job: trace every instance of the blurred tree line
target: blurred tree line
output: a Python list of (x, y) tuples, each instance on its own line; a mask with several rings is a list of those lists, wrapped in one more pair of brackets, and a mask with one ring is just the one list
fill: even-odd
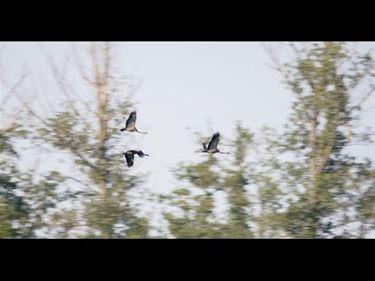
[[(355, 50), (344, 43), (326, 42), (322, 43), (288, 44), (290, 55), (285, 62), (271, 50), (269, 51), (274, 67), (294, 98), (288, 121), (280, 132), (266, 126), (260, 132), (253, 132), (240, 122), (234, 124), (234, 136), (223, 139), (230, 142), (231, 154), (223, 160), (217, 156), (208, 155), (199, 163), (182, 162), (173, 172), (181, 183), (171, 194), (159, 196), (158, 201), (174, 209), (163, 214), (169, 231), (175, 238), (362, 238), (375, 229), (375, 169), (370, 160), (356, 157), (350, 153), (350, 146), (372, 144), (372, 133), (357, 129), (364, 103), (373, 94), (375, 71), (372, 53)], [(125, 169), (122, 156), (114, 149), (119, 142), (117, 132), (132, 106), (131, 96), (117, 98), (121, 89), (112, 66), (111, 48), (109, 44), (92, 44), (89, 53), (92, 66), (90, 72), (81, 68), (81, 79), (88, 84), (95, 103), (83, 103), (79, 108), (69, 100), (48, 118), (41, 117), (25, 103), (27, 115), (35, 125), (25, 127), (22, 122), (16, 122), (0, 130), (0, 238), (23, 238), (38, 237), (38, 231), (43, 230), (49, 237), (76, 238), (148, 238), (151, 227), (147, 217), (141, 217), (131, 203), (130, 191), (143, 184), (142, 175), (132, 175)], [(85, 180), (80, 180), (52, 170), (49, 174), (36, 178), (33, 169), (22, 173), (17, 166), (19, 155), (11, 140), (31, 138), (35, 143), (68, 153)], [(76, 204), (74, 209), (59, 208), (59, 204), (68, 201)], [(66, 82), (56, 79), (63, 92), (71, 91)], [(70, 180), (78, 187), (74, 190), (61, 188)], [(81, 234), (74, 234), (78, 228)], [(199, 147), (202, 138), (197, 141)]]

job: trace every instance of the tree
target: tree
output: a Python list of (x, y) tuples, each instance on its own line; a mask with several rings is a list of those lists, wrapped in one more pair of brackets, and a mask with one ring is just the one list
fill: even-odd
[(14, 123), (9, 126), (0, 130), (0, 153), (1, 157), (0, 164), (0, 238), (30, 238), (37, 237), (36, 231), (48, 227), (48, 223), (44, 219), (49, 210), (56, 207), (58, 195), (57, 188), (64, 179), (56, 172), (52, 172), (35, 181), (34, 169), (23, 171), (20, 170), (17, 164), (19, 160), (20, 156), (13, 145), (14, 140), (25, 138), (27, 133), (20, 124)]
[[(28, 132), (19, 118), (13, 118), (9, 116), (5, 106), (9, 98), (13, 95), (19, 96), (17, 90), (28, 76), (25, 72), (14, 85), (10, 87), (5, 79), (5, 69), (0, 65), (1, 106), (0, 153), (0, 238), (30, 238), (37, 237), (36, 231), (48, 225), (44, 220), (46, 213), (55, 206), (57, 196), (56, 189), (62, 180), (58, 173), (52, 172), (36, 180), (35, 167), (28, 169), (21, 169), (20, 165), (21, 159), (21, 155), (14, 145), (19, 141), (28, 138)], [(0, 51), (4, 52), (4, 45), (2, 45)]]
[[(169, 205), (176, 207), (181, 212), (174, 212), (166, 213), (165, 216), (169, 224), (169, 229), (173, 236), (179, 238), (248, 238), (252, 236), (249, 224), (251, 217), (248, 213), (249, 198), (247, 193), (248, 181), (248, 168), (246, 160), (247, 152), (249, 145), (252, 141), (252, 134), (239, 123), (235, 127), (235, 137), (231, 144), (234, 148), (234, 154), (230, 156), (205, 155), (206, 159), (196, 164), (181, 163), (175, 172), (178, 179), (187, 182), (190, 186), (182, 188), (177, 188), (172, 195), (166, 198)], [(219, 219), (216, 211), (217, 205), (214, 198), (220, 193), (226, 195), (227, 202), (229, 206), (224, 219)], [(227, 167), (228, 157), (231, 159), (230, 168)], [(201, 141), (197, 144), (200, 145)]]
[[(356, 125), (362, 105), (374, 90), (374, 61), (370, 52), (362, 52), (351, 50), (344, 43), (327, 42), (303, 45), (290, 44), (290, 48), (293, 52), (294, 60), (282, 63), (273, 56), (276, 69), (283, 75), (283, 80), (292, 92), (295, 99), (289, 120), (283, 132), (276, 137), (270, 135), (266, 137), (267, 149), (273, 155), (260, 164), (264, 169), (255, 173), (254, 180), (258, 186), (260, 198), (264, 203), (262, 207), (263, 215), (258, 218), (263, 235), (271, 235), (271, 229), (280, 236), (304, 238), (336, 237), (342, 227), (346, 228), (345, 236), (351, 235), (348, 229), (351, 222), (356, 221), (358, 214), (370, 219), (369, 213), (374, 212), (373, 189), (375, 182), (372, 164), (370, 161), (362, 161), (349, 153), (345, 149), (364, 140), (370, 140), (369, 136), (353, 129)], [(358, 91), (364, 93), (358, 100), (357, 94)], [(352, 210), (357, 206), (359, 211)]]
[(229, 213), (228, 218), (228, 222), (225, 228), (227, 238), (250, 238), (253, 236), (248, 223), (253, 219), (250, 213), (249, 214), (250, 201), (247, 189), (249, 187), (251, 175), (249, 173), (249, 164), (246, 158), (248, 154), (248, 149), (253, 140), (253, 134), (238, 123), (235, 129), (236, 135), (232, 144), (234, 147), (234, 158), (229, 168), (225, 169), (225, 177), (223, 183), (223, 188), (228, 192)]
[(34, 143), (46, 149), (63, 152), (73, 159), (73, 163), (79, 172), (80, 176), (71, 176), (68, 172), (55, 173), (51, 175), (61, 177), (65, 182), (74, 181), (74, 190), (66, 188), (64, 192), (59, 193), (60, 200), (70, 202), (71, 208), (62, 208), (58, 211), (51, 213), (49, 220), (54, 229), (51, 233), (58, 237), (68, 237), (74, 232), (74, 237), (105, 238), (148, 237), (148, 224), (146, 220), (138, 216), (132, 205), (128, 192), (143, 182), (139, 176), (131, 175), (124, 165), (122, 151), (124, 139), (119, 130), (132, 107), (131, 96), (125, 96), (120, 92), (123, 80), (114, 70), (111, 45), (107, 43), (100, 44), (92, 43), (90, 47), (89, 55), (92, 66), (92, 71), (88, 71), (79, 63), (80, 78), (89, 86), (88, 92), (93, 94), (94, 99), (90, 98), (86, 100), (80, 99), (73, 85), (64, 80), (61, 69), (50, 59), (50, 65), (58, 86), (61, 91), (68, 99), (54, 112), (47, 118), (42, 117), (37, 111), (27, 107), (31, 123), (29, 128)]
[(21, 196), (17, 195), (16, 191), (19, 187), (19, 182), (16, 176), (20, 174), (15, 165), (15, 159), (18, 155), (12, 145), (11, 140), (12, 135), (15, 131), (15, 127), (13, 126), (9, 128), (0, 130), (0, 153), (1, 157), (0, 162), (0, 238), (12, 238), (19, 237), (20, 234), (15, 226), (14, 228), (14, 223), (27, 220), (28, 214), (26, 210), (26, 203)]

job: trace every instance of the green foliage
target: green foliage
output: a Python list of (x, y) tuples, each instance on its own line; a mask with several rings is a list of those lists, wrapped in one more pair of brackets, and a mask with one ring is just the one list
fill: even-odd
[[(132, 175), (126, 168), (122, 154), (118, 152), (118, 148), (123, 146), (123, 136), (119, 130), (133, 105), (129, 98), (123, 94), (115, 72), (112, 68), (111, 47), (107, 44), (92, 44), (91, 49), (92, 72), (87, 74), (82, 72), (82, 77), (86, 82), (90, 80), (90, 93), (97, 102), (89, 104), (82, 100), (67, 101), (59, 106), (59, 110), (50, 114), (48, 118), (42, 118), (32, 111), (28, 117), (34, 121), (29, 131), (30, 137), (36, 147), (51, 149), (55, 152), (63, 152), (71, 157), (78, 176), (71, 177), (68, 172), (51, 170), (46, 174), (35, 174), (33, 170), (22, 175), (16, 168), (8, 163), (1, 162), (0, 164), (14, 170), (5, 173), (6, 169), (1, 169), (0, 184), (6, 189), (4, 193), (0, 189), (0, 208), (4, 211), (0, 228), (1, 235), (5, 237), (18, 237), (13, 228), (14, 222), (24, 220), (24, 237), (55, 237), (70, 238), (74, 237), (103, 238), (131, 238), (148, 236), (148, 221), (138, 216), (132, 206), (128, 192), (142, 183), (141, 177)], [(10, 133), (4, 134), (0, 132), (0, 153), (6, 152), (16, 159), (17, 154), (9, 140)], [(57, 81), (61, 89), (70, 89), (72, 85), (65, 85), (66, 81)], [(19, 198), (13, 190), (22, 191), (23, 195)], [(74, 181), (74, 189), (70, 184)]]
[[(192, 237), (197, 238), (210, 237), (279, 237), (302, 238), (363, 237), (374, 228), (374, 215), (375, 211), (374, 192), (375, 180), (373, 164), (351, 156), (346, 149), (353, 141), (371, 141), (371, 137), (362, 135), (353, 129), (359, 116), (361, 104), (370, 94), (358, 99), (357, 95), (371, 88), (374, 75), (374, 62), (371, 54), (348, 49), (344, 43), (327, 42), (312, 44), (290, 44), (295, 59), (277, 66), (294, 97), (294, 101), (288, 122), (280, 134), (268, 127), (260, 132), (258, 142), (253, 144), (253, 135), (249, 133), (238, 124), (236, 128), (237, 135), (233, 142), (234, 151), (229, 167), (220, 164), (217, 156), (210, 156), (205, 160), (196, 164), (181, 164), (176, 173), (178, 178), (201, 190), (202, 195), (197, 196), (177, 190), (169, 199), (170, 204), (179, 207), (184, 215), (166, 214), (171, 233), (176, 237)], [(225, 223), (214, 222), (209, 218), (214, 217), (214, 203), (213, 196), (220, 191), (226, 193), (229, 207)], [(251, 144), (260, 158), (249, 161), (246, 160), (248, 149)], [(354, 222), (360, 222), (360, 229), (348, 231), (348, 226)], [(251, 197), (247, 192), (248, 185), (254, 191)], [(343, 234), (338, 234), (343, 227)]]
[[(238, 123), (235, 129), (236, 136), (232, 143), (234, 150), (234, 154), (230, 156), (232, 168), (230, 169), (220, 164), (229, 160), (227, 156), (222, 162), (220, 157), (215, 155), (204, 155), (208, 158), (196, 164), (190, 164), (182, 163), (175, 171), (176, 177), (189, 183), (191, 187), (178, 188), (165, 200), (171, 205), (177, 207), (182, 211), (182, 215), (171, 213), (166, 213), (165, 216), (169, 224), (169, 229), (173, 236), (179, 238), (246, 238), (252, 236), (248, 223), (250, 218), (246, 210), (249, 204), (246, 188), (248, 184), (248, 177), (246, 173), (247, 166), (245, 161), (248, 147), (252, 140), (253, 135), (250, 133)], [(215, 195), (219, 192), (224, 192), (227, 196), (227, 201), (230, 206), (226, 218), (225, 222), (219, 220), (215, 211), (216, 206), (215, 201)], [(195, 194), (198, 188), (199, 195)]]
[(20, 182), (17, 176), (19, 172), (14, 163), (19, 156), (12, 145), (12, 140), (15, 136), (16, 127), (12, 126), (7, 129), (0, 129), (0, 156), (1, 154), (0, 163), (0, 238), (17, 238), (22, 234), (14, 225), (15, 222), (23, 221), (27, 219), (26, 204), (21, 196), (16, 193), (20, 187)]
[[(266, 150), (272, 155), (258, 164), (264, 169), (253, 175), (254, 182), (258, 187), (261, 200), (261, 214), (258, 219), (258, 228), (262, 230), (262, 236), (269, 236), (271, 228), (281, 235), (288, 237), (305, 238), (334, 237), (334, 232), (356, 220), (363, 221), (366, 216), (359, 218), (362, 210), (370, 210), (364, 213), (369, 214), (375, 206), (361, 202), (371, 202), (371, 187), (363, 193), (358, 190), (374, 183), (374, 177), (360, 177), (353, 171), (360, 169), (362, 174), (373, 174), (373, 168), (370, 164), (364, 165), (364, 163), (345, 152), (344, 148), (348, 146), (352, 137), (360, 138), (359, 134), (351, 130), (356, 112), (361, 107), (353, 103), (356, 89), (368, 85), (368, 79), (373, 79), (374, 63), (369, 53), (361, 54), (346, 49), (343, 43), (326, 42), (321, 44), (313, 44), (300, 48), (296, 45), (291, 45), (296, 59), (279, 67), (279, 71), (283, 74), (284, 80), (294, 95), (295, 99), (289, 121), (284, 130), (279, 136), (265, 135)], [(351, 210), (356, 205), (359, 211), (354, 215), (354, 219), (349, 219)]]
[(18, 169), (16, 163), (20, 157), (13, 145), (13, 141), (20, 137), (24, 137), (26, 133), (19, 124), (15, 124), (7, 129), (0, 130), (1, 149), (0, 172), (0, 238), (31, 238), (36, 236), (35, 231), (46, 226), (44, 219), (47, 211), (55, 206), (57, 197), (56, 188), (64, 179), (56, 172), (52, 172), (48, 175), (37, 181), (33, 180), (33, 170), (22, 172)]
[(120, 140), (113, 132), (118, 132), (119, 124), (110, 125), (112, 119), (123, 119), (123, 104), (127, 105), (128, 114), (131, 103), (125, 101), (117, 106), (105, 109), (112, 113), (108, 115), (107, 137), (101, 144), (98, 137), (99, 131), (90, 126), (90, 120), (76, 114), (68, 107), (62, 112), (57, 114), (48, 120), (48, 125), (43, 129), (41, 137), (56, 148), (69, 151), (75, 158), (75, 164), (89, 180), (90, 185), (81, 187), (80, 201), (84, 207), (83, 213), (78, 211), (74, 219), (73, 224), (85, 222), (85, 226), (89, 228), (87, 232), (89, 238), (123, 238), (148, 237), (148, 224), (146, 220), (138, 217), (133, 209), (129, 207), (128, 191), (141, 184), (140, 178), (129, 174), (125, 169), (123, 156), (113, 149), (119, 146)]

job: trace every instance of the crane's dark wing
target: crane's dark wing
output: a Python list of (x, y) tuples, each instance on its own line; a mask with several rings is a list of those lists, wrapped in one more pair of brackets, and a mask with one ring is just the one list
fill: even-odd
[(136, 111), (132, 111), (134, 112), (131, 112), (129, 117), (126, 122), (126, 128), (131, 128), (135, 127), (136, 119)]
[(143, 153), (143, 151), (136, 151), (137, 155), (142, 158), (142, 157), (146, 156), (150, 156), (147, 154)]
[(218, 145), (220, 139), (220, 135), (218, 131), (217, 133), (214, 134), (208, 145), (208, 150), (215, 149), (217, 149), (217, 145)]
[(133, 166), (134, 162), (134, 153), (130, 152), (132, 151), (128, 151), (124, 153), (125, 158), (127, 163), (128, 168), (129, 167)]

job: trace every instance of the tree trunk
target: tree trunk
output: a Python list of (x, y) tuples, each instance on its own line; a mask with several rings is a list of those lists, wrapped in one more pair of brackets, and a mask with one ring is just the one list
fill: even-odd
[[(95, 77), (94, 84), (96, 92), (97, 104), (97, 112), (99, 127), (97, 149), (97, 161), (99, 169), (99, 174), (98, 185), (100, 190), (101, 208), (105, 215), (108, 204), (107, 191), (106, 189), (108, 181), (108, 170), (107, 147), (108, 133), (107, 129), (109, 120), (107, 111), (108, 105), (108, 94), (107, 90), (108, 86), (109, 68), (109, 45), (107, 44), (104, 49), (105, 55), (103, 64), (99, 63), (97, 50), (95, 44), (92, 45), (91, 53), (94, 66)], [(109, 223), (105, 223), (103, 228), (101, 230), (102, 234), (102, 238), (111, 238), (112, 234), (112, 228)], [(100, 69), (100, 65), (103, 66), (102, 72)]]
[(316, 198), (316, 192), (317, 170), (317, 161), (316, 156), (317, 158), (316, 147), (316, 133), (317, 115), (314, 111), (314, 115), (311, 121), (310, 119), (309, 142), (309, 146), (311, 150), (309, 160), (309, 167), (310, 183), (308, 195), (309, 207), (311, 214), (311, 221), (309, 224), (308, 238), (315, 238), (316, 236), (317, 229)]

